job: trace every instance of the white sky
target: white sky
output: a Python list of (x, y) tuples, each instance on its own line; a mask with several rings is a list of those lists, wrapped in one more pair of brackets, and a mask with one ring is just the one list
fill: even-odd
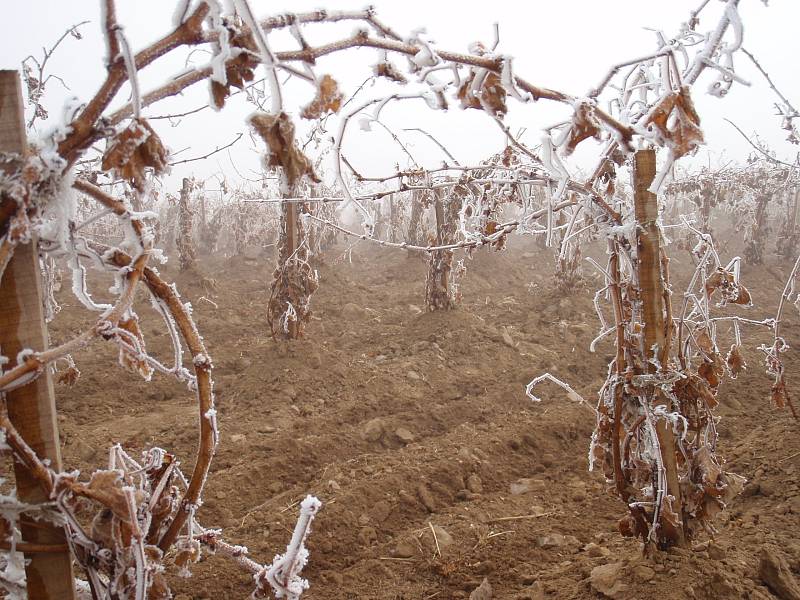
[[(541, 0), (521, 1), (376, 0), (377, 16), (402, 35), (424, 26), (440, 48), (463, 52), (472, 41), (492, 42), (492, 22), (500, 23), (501, 41), (499, 51), (515, 57), (515, 72), (535, 84), (581, 96), (600, 81), (610, 65), (653, 52), (654, 34), (644, 28), (661, 28), (669, 37), (700, 0)], [(66, 39), (49, 64), (49, 71), (62, 77), (70, 87), (69, 93), (52, 80), (44, 104), (55, 117), (69, 94), (87, 101), (104, 80), (103, 43), (99, 20), (99, 0), (0, 0), (5, 5), (5, 30), (0, 39), (0, 68), (18, 68), (26, 54), (40, 55), (42, 46), (51, 45), (68, 26), (87, 19), (82, 40)], [(745, 56), (739, 55), (736, 72), (753, 84), (749, 89), (738, 84), (722, 101), (702, 93), (713, 77), (708, 72), (693, 93), (708, 143), (690, 163), (716, 166), (747, 157), (752, 148), (722, 119), (727, 116), (748, 133), (756, 132), (782, 157), (793, 159), (796, 149), (786, 142), (773, 106), (775, 96)], [(800, 44), (795, 32), (800, 15), (798, 0), (773, 0), (768, 7), (760, 0), (742, 0), (740, 10), (745, 26), (745, 47), (756, 55), (786, 96), (800, 104), (800, 86), (794, 63)], [(384, 113), (385, 122), (397, 132), (404, 127), (423, 127), (438, 137), (463, 164), (478, 161), (503, 148), (503, 136), (490, 119), (476, 110), (462, 111), (453, 101), (447, 113), (429, 111), (420, 101), (406, 106), (393, 106)], [(247, 130), (243, 120), (253, 109), (252, 105), (233, 100), (220, 114), (208, 109), (182, 120), (176, 128), (159, 121), (156, 129), (173, 152), (190, 146), (175, 159), (201, 155), (232, 140), (238, 132)], [(136, 50), (169, 31), (175, 2), (164, 0), (117, 0), (119, 21)], [(407, 159), (378, 127), (366, 134), (353, 125), (343, 152), (366, 175), (390, 174), (397, 162), (406, 167)], [(175, 167), (167, 185), (176, 189), (178, 178), (194, 174), (202, 178), (221, 172), (233, 184), (239, 179), (231, 163), (231, 157), (242, 175), (257, 178), (258, 156), (246, 137), (232, 149), (208, 160)], [(378, 55), (376, 50), (362, 49), (319, 60), (317, 74), (332, 73), (346, 93), (352, 92), (370, 73)], [(543, 102), (521, 107), (509, 99), (512, 109), (507, 120), (513, 132), (526, 127), (525, 142), (536, 145), (540, 129), (565, 115), (564, 108)], [(207, 84), (200, 84), (183, 96), (145, 110), (145, 116), (188, 110), (207, 102)], [(148, 91), (182, 68), (186, 55), (154, 64), (141, 76), (142, 89)], [(250, 0), (258, 16), (319, 8), (320, 2)], [(427, 139), (412, 133), (401, 135), (419, 161), (432, 166), (445, 158)], [(307, 40), (314, 45), (351, 33), (353, 22), (341, 26), (313, 25), (306, 29)], [(311, 87), (301, 81), (288, 85), (286, 106), (294, 113), (314, 95)], [(721, 2), (713, 0), (701, 17), (700, 32), (714, 28)], [(283, 32), (270, 37), (274, 49), (296, 49), (296, 43)], [(364, 1), (343, 0), (326, 6), (331, 9), (359, 9)], [(587, 164), (593, 148), (586, 148), (575, 160)], [(209, 57), (195, 52), (192, 61), (203, 65)], [(359, 96), (365, 100), (379, 94), (377, 89)], [(128, 87), (124, 87), (116, 104), (127, 99)]]

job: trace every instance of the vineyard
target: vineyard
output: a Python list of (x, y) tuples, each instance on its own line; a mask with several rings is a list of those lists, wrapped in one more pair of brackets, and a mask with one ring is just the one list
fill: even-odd
[[(52, 107), (47, 98), (64, 79), (50, 70), (57, 55), (85, 43), (83, 21), (0, 75), (0, 589), (8, 599), (400, 598), (404, 599), (695, 598), (800, 599), (800, 442), (797, 437), (800, 325), (800, 160), (797, 112), (781, 86), (790, 69), (762, 62), (744, 46), (748, 31), (737, 0), (699, 3), (638, 56), (587, 75), (583, 96), (535, 84), (505, 52), (500, 27), (462, 53), (440, 46), (422, 29), (400, 33), (372, 8), (263, 15), (257, 0), (176, 0), (172, 22), (159, 23), (157, 41), (136, 49), (127, 37), (121, 1), (102, 0), (94, 23), (103, 35), (102, 82), (94, 95)], [(763, 88), (764, 106), (788, 149), (774, 148), (730, 121), (749, 154), (715, 167), (697, 159), (706, 141), (696, 98), (707, 93), (724, 105), (740, 85)], [(397, 129), (388, 114), (403, 107), (408, 115), (433, 113), (444, 130), (455, 112), (473, 114), (493, 128), (478, 160), (467, 161), (421, 118)], [(198, 133), (197, 150), (171, 148), (172, 132), (195, 113), (207, 120), (236, 118), (246, 127), (229, 142)], [(560, 116), (534, 136), (517, 129), (520, 106), (534, 112), (557, 108)], [(260, 160), (258, 171), (239, 166), (230, 151), (248, 143)], [(361, 84), (327, 70), (326, 60), (346, 55)], [(208, 166), (226, 154), (236, 177)], [(418, 151), (423, 142), (439, 159), (425, 161)], [(185, 99), (203, 87), (199, 107)], [(364, 160), (364, 135), (376, 143)]]

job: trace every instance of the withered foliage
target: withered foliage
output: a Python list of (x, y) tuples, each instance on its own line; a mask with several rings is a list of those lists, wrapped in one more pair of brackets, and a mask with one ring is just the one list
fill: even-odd
[[(484, 110), (495, 116), (502, 117), (507, 113), (506, 99), (507, 93), (498, 75), (492, 72), (483, 72), (472, 70), (470, 74), (462, 83), (457, 92), (457, 96), (461, 103), (462, 108), (470, 108)], [(483, 77), (476, 90), (476, 77)]]
[[(675, 158), (680, 158), (693, 150), (703, 142), (703, 134), (700, 128), (700, 119), (694, 107), (688, 87), (681, 87), (679, 90), (665, 96), (652, 108), (650, 121), (663, 139), (669, 141)], [(670, 122), (674, 119), (674, 125), (670, 128)]]
[(258, 49), (250, 31), (236, 30), (229, 28), (229, 44), (234, 51), (239, 50), (238, 54), (225, 62), (225, 83), (210, 79), (211, 95), (215, 108), (220, 109), (224, 106), (226, 100), (230, 95), (232, 86), (243, 90), (247, 83), (254, 79), (254, 70), (260, 63), (258, 56)]
[(568, 155), (573, 153), (578, 144), (586, 139), (593, 138), (599, 138), (601, 130), (600, 124), (594, 114), (594, 105), (588, 102), (580, 102), (576, 107), (575, 111), (569, 131), (567, 139), (564, 145), (564, 153)]
[(373, 66), (373, 72), (376, 76), (381, 77), (400, 84), (405, 84), (409, 81), (402, 72), (397, 69), (394, 64), (388, 61), (382, 61)]
[(145, 170), (151, 168), (155, 175), (163, 174), (167, 167), (167, 152), (160, 139), (146, 120), (142, 119), (132, 119), (131, 123), (125, 128), (113, 135), (110, 139), (102, 160), (102, 170), (107, 171), (113, 171), (115, 175), (126, 180), (137, 190), (143, 191), (144, 187), (146, 174)]
[(301, 110), (301, 116), (306, 119), (317, 119), (329, 113), (338, 113), (342, 103), (343, 98), (343, 94), (339, 91), (337, 82), (329, 75), (325, 74), (319, 79), (317, 94), (313, 101)]
[(278, 115), (272, 115), (265, 113), (258, 113), (250, 117), (249, 123), (267, 145), (269, 151), (265, 159), (265, 163), (268, 168), (281, 168), (290, 186), (294, 186), (303, 176), (308, 176), (313, 182), (319, 182), (311, 162), (298, 146), (295, 139), (295, 127), (290, 117), (285, 112)]

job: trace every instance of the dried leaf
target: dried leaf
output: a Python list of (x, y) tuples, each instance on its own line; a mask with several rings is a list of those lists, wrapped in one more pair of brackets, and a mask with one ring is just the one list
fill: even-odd
[(224, 106), (225, 100), (230, 94), (231, 85), (242, 90), (246, 84), (254, 79), (254, 69), (259, 65), (259, 61), (256, 57), (259, 51), (250, 31), (244, 32), (228, 28), (230, 40), (229, 44), (231, 48), (238, 48), (242, 50), (238, 55), (227, 60), (225, 64), (225, 71), (226, 79), (225, 83), (210, 79), (212, 98), (215, 108), (220, 109)]
[(376, 64), (373, 69), (374, 74), (379, 77), (383, 77), (400, 84), (406, 84), (409, 80), (390, 62), (384, 61)]
[(156, 175), (162, 174), (167, 168), (167, 152), (157, 134), (144, 119), (133, 119), (128, 127), (116, 133), (111, 139), (103, 156), (102, 167), (104, 171), (114, 170), (115, 175), (126, 180), (136, 189), (142, 191), (145, 183), (145, 169), (152, 168)]
[(80, 371), (74, 366), (70, 366), (58, 373), (57, 382), (61, 384), (64, 384), (70, 387), (74, 386), (80, 376)]
[(726, 358), (726, 363), (729, 369), (732, 378), (736, 378), (746, 367), (746, 363), (740, 351), (740, 346), (736, 344), (733, 344)]
[(739, 285), (737, 289), (738, 293), (735, 298), (729, 300), (730, 303), (740, 305), (744, 305), (748, 306), (752, 304), (752, 299), (750, 294), (748, 290), (743, 286)]
[(264, 113), (258, 113), (250, 117), (250, 124), (269, 147), (269, 153), (265, 160), (267, 167), (278, 167), (282, 168), (290, 186), (295, 184), (301, 177), (308, 176), (313, 182), (319, 182), (310, 161), (302, 152), (295, 141), (295, 127), (288, 115), (284, 112), (277, 116)]
[(594, 105), (588, 102), (580, 102), (576, 107), (568, 135), (564, 145), (564, 151), (565, 155), (569, 155), (573, 153), (578, 144), (588, 138), (599, 138), (601, 129), (599, 123), (594, 115)]
[(112, 515), (124, 522), (130, 522), (130, 513), (126, 496), (122, 489), (124, 484), (121, 472), (116, 470), (98, 470), (93, 473), (88, 485), (77, 483), (72, 486), (72, 490), (76, 495), (88, 498), (102, 505), (111, 511)]
[(336, 114), (339, 110), (343, 99), (343, 94), (339, 91), (337, 82), (329, 75), (325, 74), (319, 81), (317, 95), (311, 103), (302, 109), (301, 116), (306, 119), (317, 119), (331, 112)]
[(674, 157), (679, 158), (690, 152), (703, 142), (703, 135), (699, 126), (700, 120), (690, 96), (689, 88), (684, 86), (678, 91), (666, 95), (652, 108), (650, 121), (664, 140), (670, 141)]
[(473, 70), (470, 75), (462, 84), (457, 93), (457, 96), (461, 101), (462, 108), (473, 108), (481, 110), (486, 110), (495, 116), (504, 116), (507, 111), (505, 99), (507, 94), (499, 76), (492, 72), (486, 74), (480, 88), (477, 92), (473, 92), (472, 87), (477, 73)]

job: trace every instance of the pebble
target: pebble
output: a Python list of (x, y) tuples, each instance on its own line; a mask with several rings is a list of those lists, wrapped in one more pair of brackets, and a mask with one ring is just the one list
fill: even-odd
[(475, 494), (479, 494), (483, 492), (483, 486), (481, 478), (477, 474), (473, 473), (474, 474), (469, 475), (466, 482), (466, 486), (469, 491)]
[(469, 600), (491, 600), (493, 597), (493, 592), (492, 587), (487, 578), (484, 578), (481, 584), (476, 589), (471, 592), (469, 596)]
[(377, 442), (383, 436), (384, 430), (384, 422), (379, 418), (374, 418), (367, 422), (362, 429), (362, 437), (366, 440), (372, 442)]
[(610, 598), (618, 598), (625, 591), (627, 586), (620, 581), (623, 565), (622, 561), (600, 565), (593, 568), (590, 573), (590, 584), (594, 590)]
[(595, 543), (588, 543), (584, 548), (588, 556), (596, 558), (599, 557), (605, 557), (610, 555), (610, 551), (608, 548), (599, 545)]
[(655, 575), (654, 569), (648, 566), (644, 565), (638, 565), (633, 569), (633, 573), (637, 580), (641, 582), (648, 582), (652, 580)]
[(405, 428), (401, 427), (395, 430), (395, 434), (398, 439), (401, 443), (406, 444), (412, 443), (415, 439), (414, 434), (409, 430)]

